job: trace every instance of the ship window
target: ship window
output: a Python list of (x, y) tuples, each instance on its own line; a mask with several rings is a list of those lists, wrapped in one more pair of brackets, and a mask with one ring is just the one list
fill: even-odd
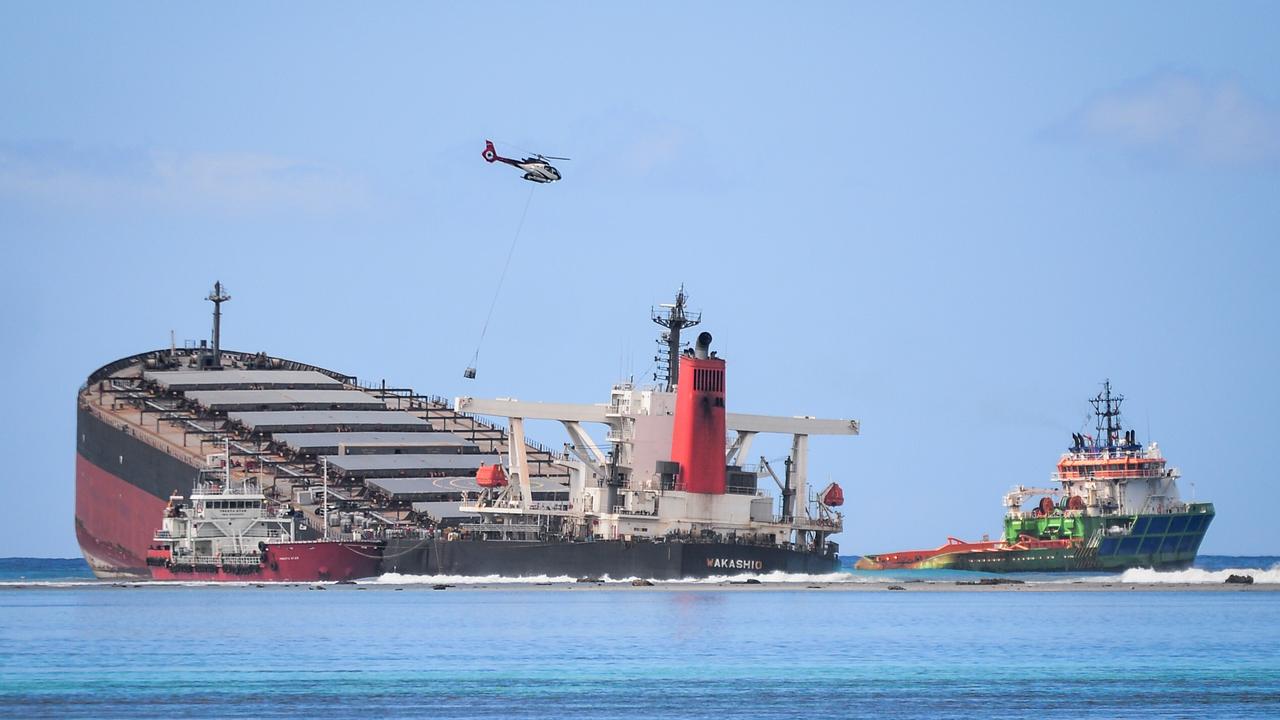
[(1170, 534), (1180, 533), (1185, 531), (1189, 517), (1185, 515), (1178, 515), (1171, 518), (1169, 529)]
[(1171, 518), (1167, 516), (1163, 516), (1159, 517), (1151, 518), (1148, 530), (1148, 534), (1163, 534), (1168, 530), (1169, 522)]

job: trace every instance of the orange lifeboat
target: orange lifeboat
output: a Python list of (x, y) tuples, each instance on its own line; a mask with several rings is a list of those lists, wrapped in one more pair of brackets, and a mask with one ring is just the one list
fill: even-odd
[(819, 495), (820, 502), (829, 507), (837, 507), (842, 505), (844, 501), (844, 497), (842, 489), (837, 483), (830, 483)]
[(494, 465), (492, 466), (482, 466), (477, 469), (476, 474), (477, 484), (483, 488), (490, 488), (503, 487), (508, 485), (507, 477), (501, 465)]

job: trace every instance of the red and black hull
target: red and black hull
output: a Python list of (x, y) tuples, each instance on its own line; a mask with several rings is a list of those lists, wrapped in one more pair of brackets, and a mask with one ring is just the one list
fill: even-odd
[(193, 465), (133, 436), (125, 427), (114, 427), (84, 408), (79, 408), (77, 422), (76, 489), (75, 526), (78, 542), (87, 561), (99, 578), (148, 578), (151, 574), (146, 564), (146, 552), (161, 522), (170, 494), (188, 487), (199, 470)]

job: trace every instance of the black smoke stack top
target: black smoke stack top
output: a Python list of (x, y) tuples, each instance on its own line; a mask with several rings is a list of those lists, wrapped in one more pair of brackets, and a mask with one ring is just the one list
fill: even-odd
[(709, 347), (713, 339), (711, 334), (704, 331), (698, 335), (694, 350), (694, 354), (695, 358), (702, 359), (708, 358), (709, 351)]

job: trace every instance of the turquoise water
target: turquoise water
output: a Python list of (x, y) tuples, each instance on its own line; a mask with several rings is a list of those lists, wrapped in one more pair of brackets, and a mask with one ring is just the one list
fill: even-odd
[(429, 584), (396, 589), (387, 585), (226, 587), (54, 583), (0, 588), (0, 715), (32, 717), (413, 717), (578, 718), (877, 717), (888, 718), (1069, 716), (1074, 717), (1280, 717), (1280, 593), (1136, 590), (1035, 592), (913, 591), (831, 591), (805, 588), (750, 590), (556, 586), (434, 591)]

